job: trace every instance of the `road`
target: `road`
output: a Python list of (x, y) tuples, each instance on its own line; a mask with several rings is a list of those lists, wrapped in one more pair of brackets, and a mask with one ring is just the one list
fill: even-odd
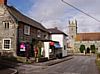
[(98, 71), (98, 70), (95, 63), (95, 56), (74, 56), (74, 58), (70, 60), (66, 61), (63, 62), (52, 66), (39, 66), (29, 65), (25, 65), (21, 67), (19, 67), (19, 74), (99, 74)]

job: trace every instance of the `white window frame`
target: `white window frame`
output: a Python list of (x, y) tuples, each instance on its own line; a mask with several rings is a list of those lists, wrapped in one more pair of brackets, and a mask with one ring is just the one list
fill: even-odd
[(37, 37), (39, 37), (40, 39), (41, 35), (41, 30), (37, 30)]
[[(11, 50), (11, 39), (9, 38), (4, 38), (3, 40), (2, 49), (5, 50)], [(4, 41), (6, 40), (10, 40), (9, 49), (5, 48), (4, 47)]]
[(44, 38), (47, 39), (48, 39), (48, 35), (44, 35)]
[(26, 25), (24, 25), (24, 34), (29, 35), (30, 35), (30, 26)]

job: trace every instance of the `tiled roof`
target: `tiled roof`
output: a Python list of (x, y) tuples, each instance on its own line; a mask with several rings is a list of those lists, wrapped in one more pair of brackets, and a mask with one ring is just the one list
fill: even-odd
[(67, 34), (65, 34), (65, 33), (61, 31), (56, 28), (51, 28), (47, 30), (52, 34), (63, 34), (67, 36)]
[(44, 31), (47, 31), (48, 32), (46, 28), (43, 26), (41, 26), (43, 25), (38, 22), (24, 15), (15, 8), (12, 6), (7, 6), (7, 8), (9, 12), (17, 21), (22, 22), (23, 22), (36, 28), (40, 29)]
[(78, 33), (76, 36), (76, 41), (96, 41), (100, 40), (100, 32), (96, 33)]

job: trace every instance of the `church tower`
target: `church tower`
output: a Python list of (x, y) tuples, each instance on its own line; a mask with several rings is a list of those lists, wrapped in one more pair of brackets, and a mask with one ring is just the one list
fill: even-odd
[(75, 20), (73, 21), (69, 21), (69, 35), (70, 39), (71, 39), (75, 40), (77, 32), (77, 21)]
[(74, 54), (76, 51), (75, 47), (75, 43), (77, 32), (77, 21), (75, 20), (73, 21), (69, 21), (69, 35), (70, 45), (71, 49), (69, 49), (73, 51)]

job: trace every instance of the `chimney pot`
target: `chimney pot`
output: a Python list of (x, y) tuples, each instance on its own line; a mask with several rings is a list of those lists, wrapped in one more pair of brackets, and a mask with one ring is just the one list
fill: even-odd
[(58, 29), (56, 26), (55, 29)]
[(0, 0), (0, 4), (7, 5), (7, 0)]

